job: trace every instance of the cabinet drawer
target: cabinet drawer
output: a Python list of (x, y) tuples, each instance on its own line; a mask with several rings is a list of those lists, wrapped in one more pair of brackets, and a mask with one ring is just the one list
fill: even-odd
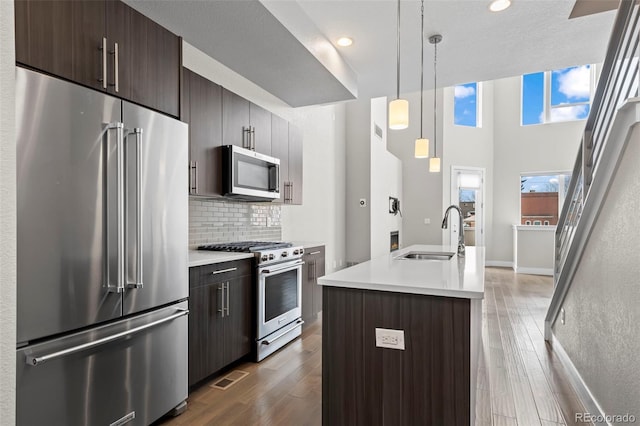
[(250, 275), (252, 272), (253, 259), (245, 259), (247, 260), (232, 261), (217, 263), (193, 268), (193, 279), (190, 283), (190, 287), (195, 287), (228, 280), (245, 275)]

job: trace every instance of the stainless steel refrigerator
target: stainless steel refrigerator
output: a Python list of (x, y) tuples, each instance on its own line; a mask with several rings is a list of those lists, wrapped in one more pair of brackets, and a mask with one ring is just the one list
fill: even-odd
[(188, 150), (187, 125), (169, 117), (107, 95), (25, 69), (16, 68), (18, 266), (17, 329), (17, 420), (19, 425), (147, 425), (187, 399), (188, 196), (187, 191)]

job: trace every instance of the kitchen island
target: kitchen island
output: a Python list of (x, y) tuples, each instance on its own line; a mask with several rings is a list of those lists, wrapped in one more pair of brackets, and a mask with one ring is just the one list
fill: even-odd
[(468, 246), (465, 258), (454, 255), (448, 260), (402, 259), (407, 254), (413, 252), (441, 253), (451, 251), (449, 247), (422, 245), (415, 245), (328, 275), (317, 280), (323, 287), (323, 375), (322, 388), (324, 425), (426, 424), (433, 425), (473, 425), (475, 421), (475, 388), (481, 329), (481, 305), (484, 294), (484, 248)]

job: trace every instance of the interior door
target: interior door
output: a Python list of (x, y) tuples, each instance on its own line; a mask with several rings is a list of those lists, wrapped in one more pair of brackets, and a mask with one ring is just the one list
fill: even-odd
[(19, 343), (79, 328), (118, 317), (121, 313), (121, 295), (108, 291), (108, 285), (113, 280), (107, 260), (115, 242), (107, 240), (109, 218), (117, 216), (115, 201), (109, 196), (115, 182), (114, 150), (116, 146), (116, 131), (107, 130), (107, 123), (120, 121), (122, 103), (113, 97), (25, 69), (16, 68), (17, 178), (17, 228), (18, 240), (17, 255), (18, 281), (17, 300), (18, 322), (17, 339)]
[(124, 315), (152, 308), (188, 297), (188, 193), (183, 189), (187, 186), (188, 152), (188, 125), (177, 120), (127, 102), (123, 102), (123, 119), (125, 127), (126, 167), (126, 191), (126, 258), (127, 290), (124, 297)]

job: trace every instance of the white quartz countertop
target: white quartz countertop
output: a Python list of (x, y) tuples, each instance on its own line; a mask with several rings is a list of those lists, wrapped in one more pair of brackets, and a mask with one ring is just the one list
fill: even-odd
[(323, 246), (326, 244), (323, 242), (303, 241), (291, 241), (291, 243), (295, 246), (301, 246), (306, 249), (309, 248), (314, 247)]
[(189, 267), (194, 267), (223, 262), (251, 258), (255, 257), (253, 253), (222, 252), (200, 250), (189, 250)]
[(485, 253), (483, 247), (467, 247), (465, 258), (460, 258), (456, 255), (447, 261), (435, 260), (402, 260), (397, 258), (411, 251), (440, 252), (449, 252), (456, 251), (447, 246), (427, 245), (414, 245), (383, 256), (333, 273), (317, 279), (320, 285), (372, 290), (473, 299), (482, 299), (484, 295), (484, 267)]

